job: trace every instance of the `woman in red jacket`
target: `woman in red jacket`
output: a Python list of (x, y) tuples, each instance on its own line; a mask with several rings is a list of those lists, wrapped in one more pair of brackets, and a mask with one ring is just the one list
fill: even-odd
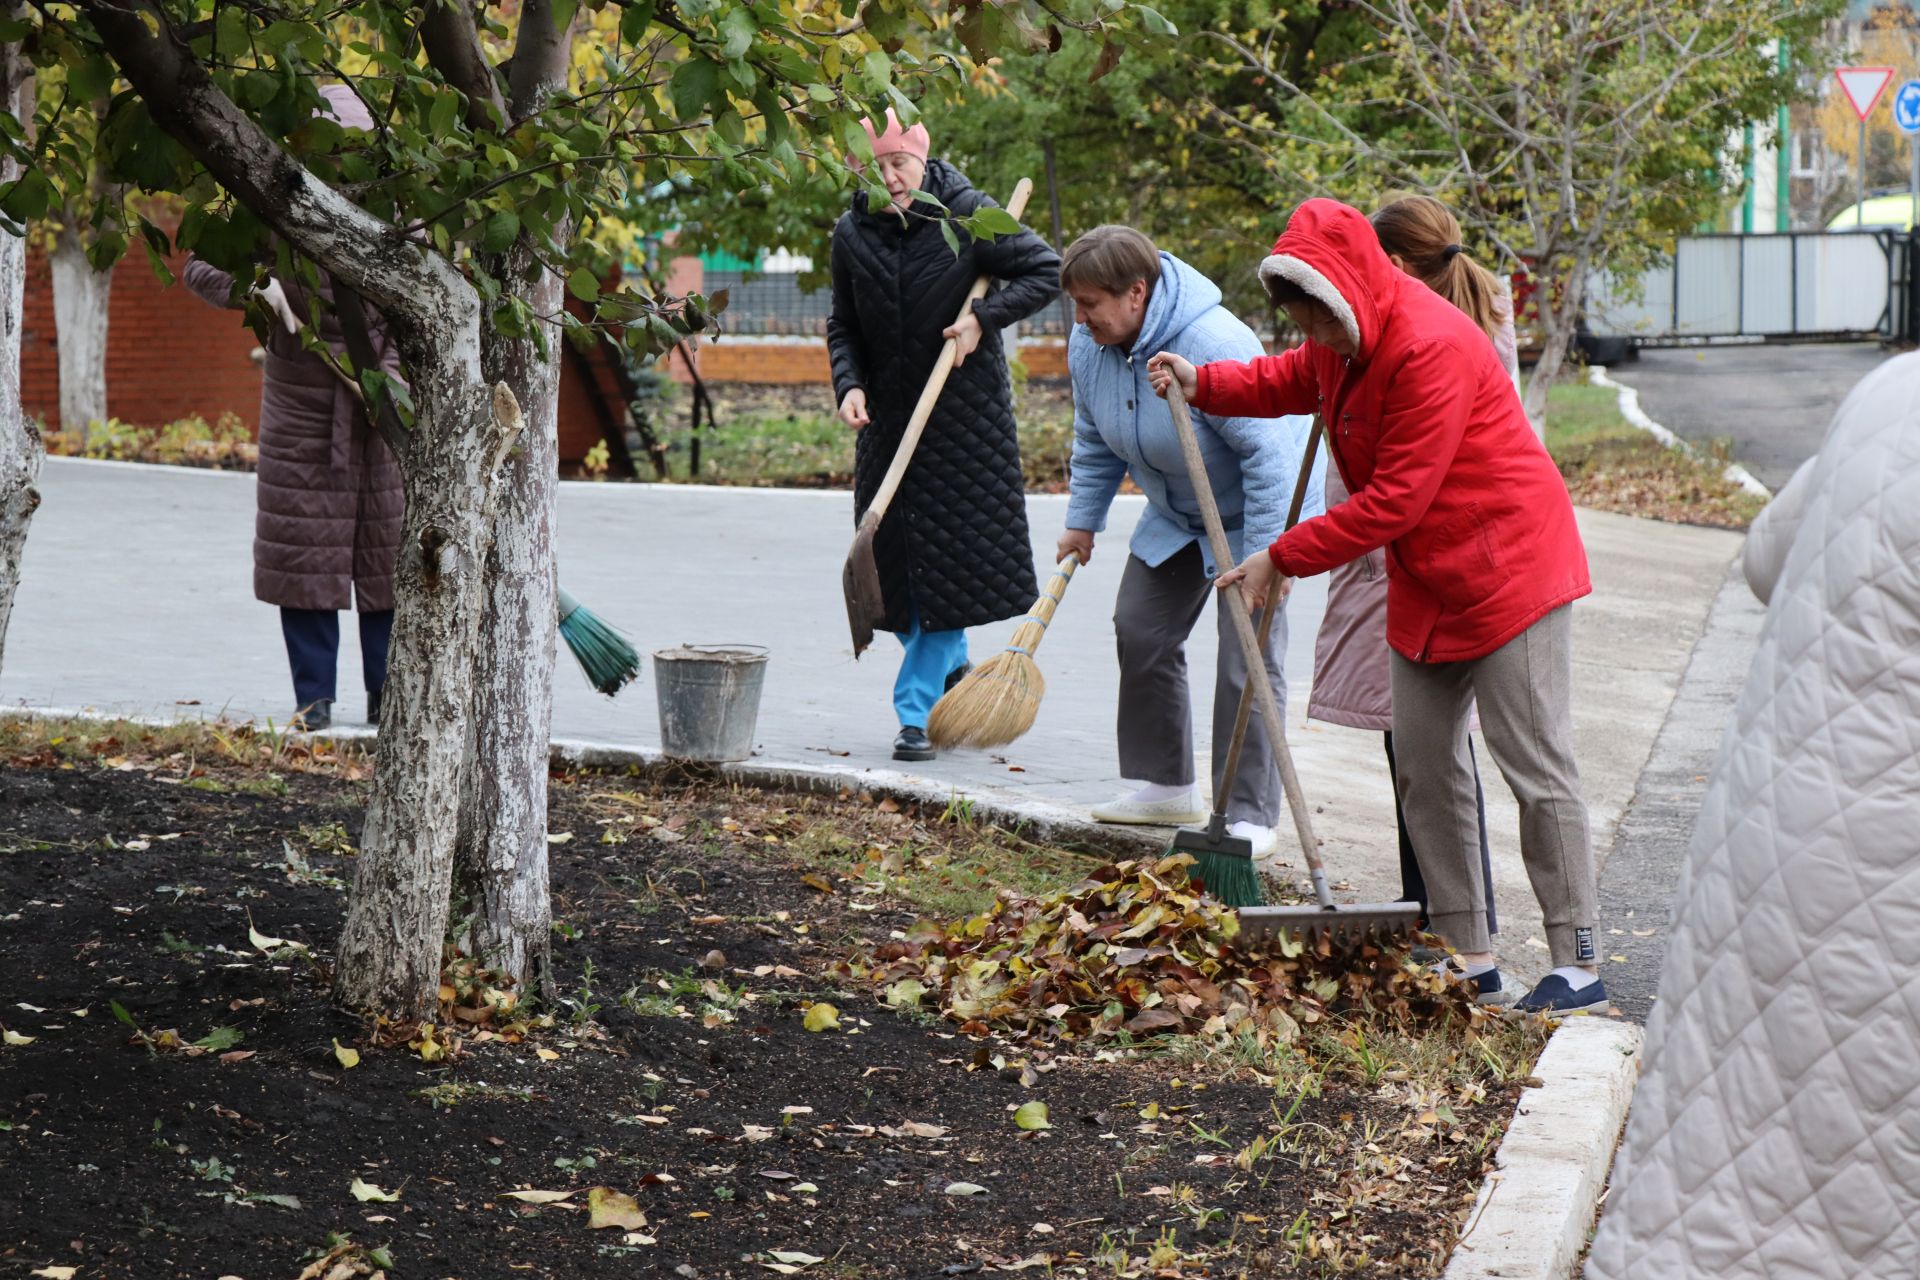
[(1252, 606), (1301, 575), (1322, 573), (1385, 546), (1387, 553), (1388, 619), (1398, 791), (1429, 893), (1430, 925), (1460, 952), (1448, 965), (1486, 997), (1502, 991), (1487, 931), (1472, 767), (1467, 747), (1468, 709), (1476, 700), (1487, 745), (1520, 804), (1522, 854), (1542, 912), (1555, 970), (1518, 1004), (1523, 1010), (1571, 1013), (1606, 1007), (1596, 965), (1595, 882), (1586, 809), (1570, 745), (1570, 602), (1591, 591), (1584, 551), (1564, 482), (1525, 416), (1513, 383), (1484, 333), (1461, 311), (1392, 265), (1364, 214), (1338, 202), (1316, 198), (1297, 209), (1259, 273), (1270, 297), (1306, 336), (1304, 344), (1279, 356), (1195, 366), (1167, 352), (1149, 363), (1156, 391), (1177, 378), (1194, 407), (1210, 413), (1262, 417), (1315, 412), (1327, 423), (1329, 447), (1352, 498), (1300, 525), (1220, 579), (1222, 589), (1240, 581)]

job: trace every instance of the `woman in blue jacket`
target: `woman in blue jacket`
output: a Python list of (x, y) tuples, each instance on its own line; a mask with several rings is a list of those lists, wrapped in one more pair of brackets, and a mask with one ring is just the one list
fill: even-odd
[[(1254, 333), (1222, 306), (1218, 287), (1131, 227), (1102, 225), (1076, 240), (1062, 256), (1061, 283), (1077, 309), (1068, 351), (1075, 406), (1070, 504), (1057, 555), (1076, 554), (1087, 563), (1122, 479), (1130, 476), (1149, 504), (1134, 530), (1113, 619), (1121, 674), (1117, 717), (1121, 776), (1145, 785), (1091, 812), (1096, 821), (1177, 825), (1205, 820), (1207, 805), (1196, 786), (1185, 641), (1206, 606), (1215, 574), (1233, 565), (1215, 565), (1169, 409), (1148, 384), (1147, 359), (1159, 351), (1176, 351), (1191, 360), (1247, 360), (1266, 353)], [(1193, 414), (1211, 486), (1236, 557), (1281, 533), (1311, 422), (1304, 416), (1265, 420)], [(1227, 811), (1234, 835), (1251, 840), (1257, 857), (1274, 851), (1282, 793), (1262, 718), (1254, 716)], [(1217, 606), (1219, 646), (1213, 718), (1214, 778), (1224, 765), (1246, 669), (1222, 597)], [(1273, 626), (1265, 665), (1282, 704), (1287, 690), (1282, 668), (1287, 632), (1284, 611)], [(1302, 516), (1321, 511), (1319, 460)]]

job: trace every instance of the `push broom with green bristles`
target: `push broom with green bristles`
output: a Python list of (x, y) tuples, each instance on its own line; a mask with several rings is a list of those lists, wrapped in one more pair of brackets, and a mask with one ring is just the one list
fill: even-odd
[[(1227, 764), (1215, 793), (1213, 813), (1205, 830), (1179, 830), (1168, 852), (1192, 854), (1196, 861), (1196, 876), (1216, 900), (1237, 908), (1243, 939), (1250, 941), (1279, 936), (1299, 943), (1320, 935), (1336, 945), (1409, 936), (1418, 928), (1420, 904), (1409, 902), (1341, 906), (1334, 903), (1286, 735), (1285, 724), (1264, 663), (1264, 641), (1281, 601), (1269, 599), (1258, 635), (1239, 584), (1229, 589), (1229, 612), (1246, 666), (1246, 680)], [(1295, 907), (1264, 905), (1250, 841), (1228, 835), (1225, 811), (1249, 720), (1250, 693), (1258, 699), (1284, 792), (1309, 871), (1316, 905)], [(1222, 571), (1234, 563), (1182, 390), (1176, 378), (1165, 394), (1215, 558)], [(1297, 522), (1323, 426), (1315, 419), (1286, 523), (1289, 528)]]
[(637, 677), (640, 671), (639, 654), (629, 641), (562, 587), (557, 592), (559, 633), (596, 691), (612, 698), (623, 686)]

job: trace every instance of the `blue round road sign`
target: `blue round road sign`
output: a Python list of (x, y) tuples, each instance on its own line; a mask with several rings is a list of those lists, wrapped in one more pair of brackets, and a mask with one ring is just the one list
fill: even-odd
[(1908, 134), (1920, 133), (1920, 80), (1910, 80), (1901, 85), (1893, 100), (1892, 108), (1894, 120), (1898, 128)]

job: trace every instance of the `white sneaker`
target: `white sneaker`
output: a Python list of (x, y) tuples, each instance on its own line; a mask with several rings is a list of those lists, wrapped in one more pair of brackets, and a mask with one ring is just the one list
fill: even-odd
[(1196, 825), (1206, 820), (1209, 815), (1201, 800), (1197, 788), (1191, 787), (1183, 791), (1145, 800), (1139, 791), (1092, 808), (1089, 814), (1095, 822), (1134, 825)]
[(1256, 859), (1271, 857), (1278, 849), (1278, 830), (1251, 822), (1237, 821), (1230, 824), (1227, 831), (1230, 836), (1248, 841), (1252, 848), (1252, 856)]

